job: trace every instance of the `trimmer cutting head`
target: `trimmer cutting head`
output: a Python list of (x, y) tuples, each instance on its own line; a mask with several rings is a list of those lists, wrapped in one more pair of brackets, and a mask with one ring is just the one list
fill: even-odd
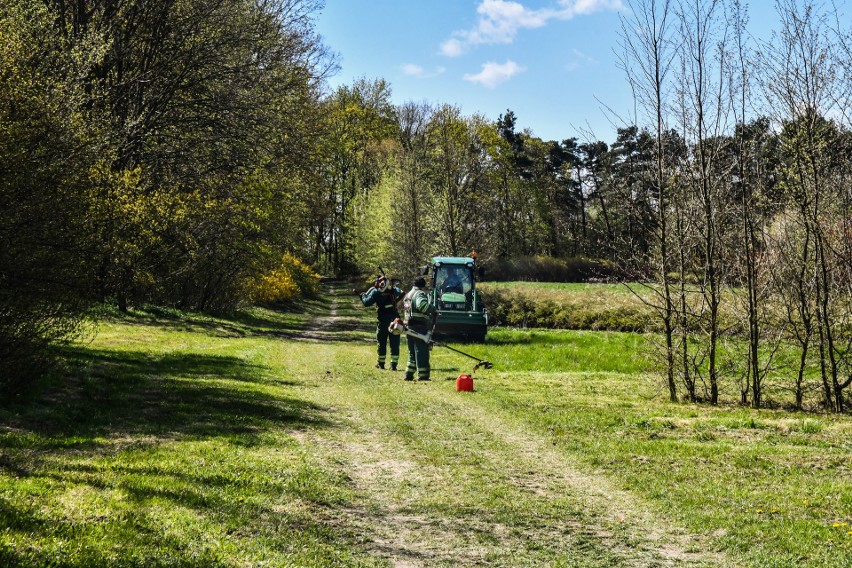
[(474, 371), (481, 367), (486, 369), (490, 369), (493, 368), (493, 364), (491, 362), (484, 360), (482, 360), (477, 363), (474, 368)]

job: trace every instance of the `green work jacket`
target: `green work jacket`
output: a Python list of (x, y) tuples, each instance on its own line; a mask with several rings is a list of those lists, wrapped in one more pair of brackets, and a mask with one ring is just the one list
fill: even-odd
[(368, 291), (360, 296), (362, 302), (365, 307), (376, 305), (379, 322), (383, 324), (390, 324), (395, 318), (399, 317), (399, 313), (396, 308), (396, 302), (402, 295), (402, 291), (396, 287), (390, 287), (383, 292), (372, 286)]
[(437, 310), (430, 302), (426, 292), (415, 286), (407, 293), (403, 299), (404, 317), (404, 323), (409, 326), (424, 328), (428, 328), (430, 317)]

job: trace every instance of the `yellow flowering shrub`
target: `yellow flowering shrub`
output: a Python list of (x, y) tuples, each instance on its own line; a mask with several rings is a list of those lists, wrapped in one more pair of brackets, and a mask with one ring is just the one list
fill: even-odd
[(279, 266), (257, 278), (251, 284), (251, 297), (256, 304), (272, 304), (294, 300), (301, 297), (314, 297), (318, 294), (319, 274), (315, 273), (309, 266), (290, 253), (285, 253)]

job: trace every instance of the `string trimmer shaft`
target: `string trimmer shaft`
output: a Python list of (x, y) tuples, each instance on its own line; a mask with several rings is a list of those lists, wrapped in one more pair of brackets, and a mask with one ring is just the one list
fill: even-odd
[(469, 354), (445, 344), (432, 340), (432, 333), (431, 329), (428, 333), (420, 333), (412, 330), (407, 326), (397, 317), (390, 325), (388, 331), (393, 334), (398, 335), (408, 335), (422, 340), (430, 346), (437, 346), (445, 348), (477, 361), (474, 371), (481, 367), (487, 369), (494, 367), (492, 363)]

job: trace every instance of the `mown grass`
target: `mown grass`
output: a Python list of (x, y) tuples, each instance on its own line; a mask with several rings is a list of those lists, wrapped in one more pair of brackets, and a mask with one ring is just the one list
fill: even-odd
[(320, 565), (373, 563), (347, 545), (345, 536), (316, 519), (310, 508), (340, 505), (348, 491), (341, 474), (322, 467), (287, 432), (297, 428), (323, 429), (329, 425), (323, 409), (293, 394), (301, 379), (270, 359), (269, 332), (297, 333), (307, 319), (254, 310), (227, 319), (155, 310), (101, 323), (95, 342), (66, 350), (67, 369), (39, 392), (2, 408), (0, 440), (0, 566), (147, 566)]
[(620, 480), (624, 487), (639, 493), (661, 508), (663, 514), (696, 533), (713, 535), (719, 548), (747, 566), (851, 566), (852, 558), (852, 422), (848, 417), (747, 409), (731, 405), (716, 407), (666, 403), (661, 397), (649, 398), (655, 378), (633, 374), (599, 373), (591, 370), (580, 373), (523, 373), (496, 387), (479, 392), (496, 411), (509, 413), (531, 430), (548, 433), (552, 442), (595, 469)]
[[(494, 369), (475, 372), (475, 393), (455, 393), (454, 377), (471, 369), (473, 361), (438, 346), (433, 351), (433, 382), (405, 384), (400, 375), (373, 369), (372, 314), (340, 295), (333, 327), (318, 326), (313, 318), (328, 313), (328, 300), (311, 302), (288, 314), (256, 309), (224, 318), (154, 309), (127, 316), (106, 313), (92, 342), (66, 350), (66, 367), (31, 395), (0, 404), (0, 566), (380, 566), (392, 563), (427, 566), (481, 565), (628, 566), (699, 565), (852, 567), (852, 421), (851, 417), (741, 408), (729, 403), (716, 407), (668, 403), (647, 359), (652, 336), (617, 332), (493, 329), (486, 344), (451, 344), (495, 364)], [(690, 556), (664, 556), (661, 543), (644, 534), (657, 527)]]

